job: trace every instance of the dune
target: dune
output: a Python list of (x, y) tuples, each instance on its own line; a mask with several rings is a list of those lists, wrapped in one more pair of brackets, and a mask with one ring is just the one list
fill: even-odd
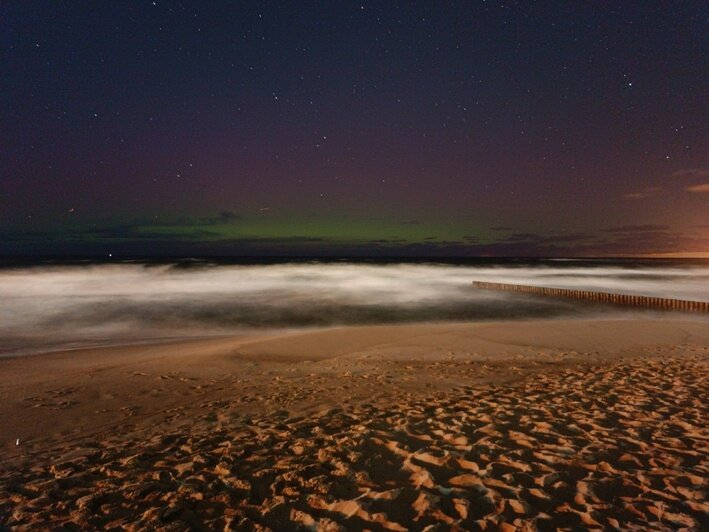
[(239, 336), (84, 349), (0, 359), (0, 527), (17, 528), (261, 529), (371, 530), (444, 529), (470, 530), (605, 529), (701, 529), (709, 526), (706, 498), (709, 431), (709, 325), (706, 321), (638, 319), (429, 324), (267, 332)]

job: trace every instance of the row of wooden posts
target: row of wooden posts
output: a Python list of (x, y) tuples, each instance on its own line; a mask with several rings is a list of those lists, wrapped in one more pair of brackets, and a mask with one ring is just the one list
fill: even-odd
[(472, 285), (476, 288), (545, 296), (569, 298), (619, 305), (662, 310), (673, 310), (686, 312), (709, 313), (709, 302), (634, 295), (628, 294), (619, 294), (604, 292), (567, 289), (479, 281), (473, 281)]

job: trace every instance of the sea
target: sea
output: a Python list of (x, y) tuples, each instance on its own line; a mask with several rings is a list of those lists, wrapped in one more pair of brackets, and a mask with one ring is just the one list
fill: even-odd
[(281, 329), (426, 322), (468, 322), (541, 319), (625, 318), (638, 315), (674, 319), (668, 312), (622, 308), (594, 303), (476, 289), (471, 284), (475, 280), (709, 301), (709, 259), (454, 259), (372, 259), (264, 258), (77, 259), (51, 258), (0, 258), (0, 357), (90, 346), (234, 334), (257, 329)]

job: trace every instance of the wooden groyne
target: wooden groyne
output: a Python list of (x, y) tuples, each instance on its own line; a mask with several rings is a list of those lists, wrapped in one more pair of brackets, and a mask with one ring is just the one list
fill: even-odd
[(478, 281), (472, 281), (473, 286), (477, 288), (526, 294), (574, 299), (641, 308), (661, 310), (669, 310), (699, 313), (709, 313), (709, 302), (695, 301), (666, 298), (604, 292), (567, 289)]

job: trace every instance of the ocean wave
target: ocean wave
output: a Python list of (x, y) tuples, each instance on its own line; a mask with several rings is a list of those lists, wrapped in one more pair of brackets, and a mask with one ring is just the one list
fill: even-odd
[(570, 317), (627, 311), (576, 302), (478, 290), (470, 286), (473, 280), (616, 292), (707, 301), (709, 297), (709, 267), (700, 264), (694, 267), (659, 267), (601, 263), (487, 264), (418, 264), (294, 263), (257, 265), (224, 265), (202, 262), (197, 267), (181, 264), (90, 264), (8, 268), (0, 271), (0, 328), (1, 352), (14, 353), (37, 346), (64, 345), (86, 342), (129, 341), (148, 338), (221, 334), (257, 327), (294, 327), (434, 321), (460, 321)]

